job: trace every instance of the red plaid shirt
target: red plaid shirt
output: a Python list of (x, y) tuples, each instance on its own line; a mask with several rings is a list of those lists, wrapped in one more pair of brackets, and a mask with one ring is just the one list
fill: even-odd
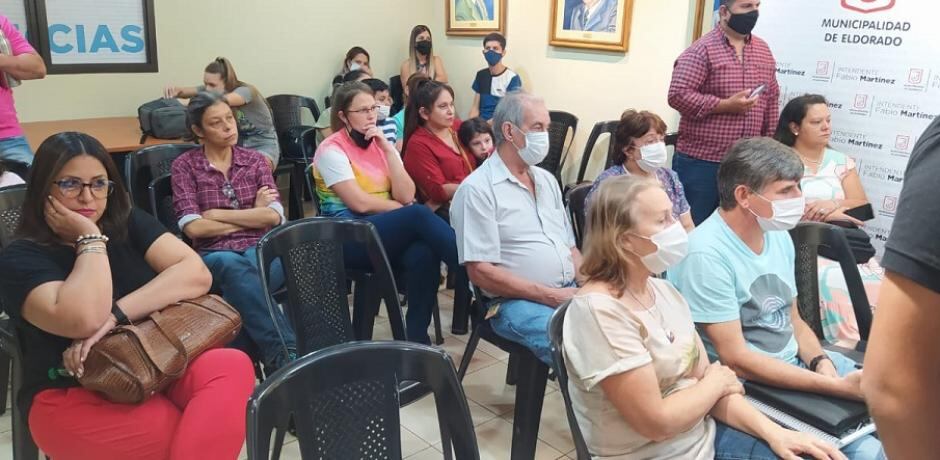
[[(720, 28), (716, 28), (694, 43), (679, 56), (675, 63), (668, 96), (669, 105), (681, 113), (677, 151), (697, 159), (719, 163), (733, 143), (743, 138), (774, 135), (779, 115), (779, 98), (780, 90), (776, 77), (776, 62), (766, 42), (752, 34), (747, 41), (743, 53), (743, 60), (738, 59), (735, 50)], [(713, 113), (720, 101), (744, 90), (753, 90), (762, 84), (768, 85), (755, 106), (746, 113)]]
[[(184, 224), (210, 209), (253, 209), (257, 191), (265, 185), (272, 190), (277, 190), (269, 164), (263, 155), (255, 151), (236, 146), (233, 149), (232, 165), (229, 170), (229, 181), (239, 204), (236, 208), (223, 190), (226, 179), (220, 171), (211, 166), (201, 147), (188, 151), (174, 161), (171, 172), (174, 206), (177, 217)], [(229, 250), (242, 251), (254, 245), (269, 229), (245, 229), (226, 235), (210, 238), (196, 239), (193, 243), (196, 250)]]

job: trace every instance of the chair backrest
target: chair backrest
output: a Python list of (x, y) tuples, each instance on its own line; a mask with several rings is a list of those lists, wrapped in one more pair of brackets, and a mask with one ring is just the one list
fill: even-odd
[(148, 186), (152, 180), (162, 175), (170, 173), (173, 161), (187, 151), (200, 146), (196, 144), (162, 144), (143, 148), (129, 155), (125, 163), (125, 183), (133, 204), (149, 213), (149, 199)]
[(346, 284), (347, 279), (344, 255), (346, 251), (364, 249), (372, 265), (370, 272), (376, 289), (380, 291), (377, 296), (384, 300), (389, 312), (389, 322), (395, 340), (406, 340), (405, 331), (395, 282), (389, 262), (375, 227), (367, 221), (362, 220), (313, 217), (291, 222), (273, 229), (258, 241), (257, 249), (262, 285), (268, 294), (266, 298), (270, 309), (278, 308), (274, 301), (268, 280), (270, 267), (279, 258), (285, 275), (288, 302), (283, 306), (297, 337), (297, 352), (302, 355), (334, 345), (354, 340)]
[(0, 248), (4, 247), (10, 243), (16, 230), (19, 225), (22, 214), (22, 205), (26, 195), (27, 186), (21, 184), (0, 189)]
[[(255, 460), (279, 458), (281, 442), (290, 422), (294, 423), (302, 458), (402, 459), (400, 431), (399, 384), (404, 381), (420, 382), (433, 391), (441, 433), (449, 434), (457, 460), (474, 460), (480, 458), (466, 397), (456, 375), (453, 363), (446, 352), (423, 345), (387, 341), (383, 342), (358, 342), (334, 346), (306, 356), (290, 364), (267, 379), (257, 388), (248, 403), (247, 416), (247, 443), (248, 459)], [(272, 431), (278, 434), (274, 447), (270, 442)]]
[(567, 309), (570, 301), (557, 308), (550, 319), (548, 330), (548, 334), (551, 346), (551, 352), (553, 360), (553, 367), (557, 378), (557, 382), (565, 403), (567, 417), (575, 446), (578, 460), (590, 460), (591, 457), (581, 431), (573, 409), (568, 389), (568, 378), (563, 349), (563, 328)]
[(613, 161), (615, 146), (612, 138), (616, 131), (619, 120), (612, 120), (610, 121), (604, 121), (596, 123), (589, 136), (582, 158), (577, 179), (577, 183), (583, 182), (585, 177), (586, 171), (590, 161), (591, 156), (598, 138), (605, 133), (610, 134), (611, 137), (608, 149), (607, 161), (604, 169), (608, 168), (607, 163)]
[(156, 178), (148, 184), (149, 204), (149, 212), (160, 221), (167, 230), (178, 236), (182, 236), (182, 232), (178, 225), (173, 201), (172, 178), (170, 174), (165, 174)]
[(551, 172), (561, 185), (561, 175), (564, 164), (576, 134), (577, 130), (578, 118), (571, 113), (560, 111), (550, 111), (551, 122), (548, 128), (550, 147), (549, 151), (546, 157), (538, 166)]
[(400, 75), (394, 75), (389, 80), (390, 95), (393, 100), (393, 102), (390, 113), (393, 115), (404, 108), (404, 90)]
[(309, 110), (315, 121), (320, 117), (320, 111), (316, 102), (311, 98), (297, 95), (283, 94), (267, 97), (268, 104), (272, 111), (274, 126), (276, 131), (279, 135), (290, 128), (303, 125), (302, 116), (302, 109)]
[(571, 189), (568, 193), (567, 207), (573, 230), (577, 246), (580, 250), (582, 243), (586, 228), (586, 199), (588, 194), (593, 186), (593, 182), (586, 182), (578, 185)]
[(316, 128), (310, 128), (302, 132), (301, 136), (303, 149), (304, 160), (306, 164), (311, 163), (315, 154), (317, 145), (318, 133)]
[(29, 178), (30, 166), (26, 163), (14, 160), (2, 159), (4, 160), (0, 160), (0, 164), (2, 164), (4, 169), (11, 172), (15, 174), (28, 183)]
[(305, 181), (306, 186), (310, 194), (311, 198), (311, 202), (313, 206), (315, 211), (315, 215), (320, 215), (320, 208), (319, 197), (316, 191), (313, 175), (314, 164), (310, 163), (305, 169), (304, 175)]
[(842, 229), (831, 224), (810, 222), (800, 224), (790, 232), (794, 243), (796, 254), (795, 275), (798, 294), (797, 302), (800, 314), (820, 339), (824, 338), (821, 319), (818, 271), (818, 261), (820, 247), (826, 248), (826, 253), (836, 258), (846, 282), (859, 330), (862, 339), (867, 341), (870, 332), (872, 321), (871, 309), (858, 268), (847, 239)]

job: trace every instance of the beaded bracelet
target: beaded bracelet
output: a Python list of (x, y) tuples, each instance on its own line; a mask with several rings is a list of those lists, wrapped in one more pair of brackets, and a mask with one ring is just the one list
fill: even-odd
[(80, 235), (76, 240), (76, 246), (79, 246), (93, 242), (101, 242), (106, 243), (110, 240), (108, 237), (102, 234), (88, 234), (86, 235)]
[(106, 251), (104, 247), (100, 246), (95, 246), (91, 247), (87, 247), (80, 250), (77, 255), (78, 256), (88, 253), (98, 253), (102, 254), (106, 253)]

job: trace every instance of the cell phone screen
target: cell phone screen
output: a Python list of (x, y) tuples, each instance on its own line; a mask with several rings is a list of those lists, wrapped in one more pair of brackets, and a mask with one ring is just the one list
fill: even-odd
[(853, 208), (845, 211), (845, 214), (861, 221), (866, 221), (874, 219), (874, 214), (873, 209), (871, 203)]
[(766, 84), (761, 84), (753, 90), (749, 97), (749, 98), (753, 98), (760, 95), (766, 88)]

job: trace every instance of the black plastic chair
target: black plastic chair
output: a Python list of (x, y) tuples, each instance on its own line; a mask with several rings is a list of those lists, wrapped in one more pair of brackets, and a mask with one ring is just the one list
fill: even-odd
[(272, 111), (274, 125), (279, 141), (283, 158), (297, 160), (305, 157), (306, 150), (303, 142), (303, 132), (313, 127), (303, 124), (302, 110), (307, 109), (316, 121), (320, 116), (321, 112), (314, 99), (297, 95), (280, 94), (268, 97), (267, 101)]
[(817, 259), (821, 252), (839, 263), (848, 288), (861, 339), (853, 351), (833, 345), (824, 345), (824, 348), (842, 352), (858, 362), (862, 361), (873, 318), (872, 312), (856, 262), (844, 233), (840, 227), (825, 223), (807, 222), (800, 224), (790, 232), (795, 246), (796, 256), (795, 276), (798, 294), (797, 302), (800, 315), (820, 339), (824, 339), (821, 318)]
[(313, 170), (314, 166), (311, 162), (305, 169), (304, 172), (304, 178), (307, 189), (310, 194), (315, 213), (316, 216), (320, 215), (319, 198), (316, 192), (313, 177)]
[[(17, 397), (22, 386), (22, 366), (23, 358), (12, 322), (9, 318), (0, 318), (0, 381), (5, 387), (12, 382), (11, 394), (13, 398), (12, 405), (13, 459), (37, 459), (38, 449), (33, 441), (29, 430), (28, 421), (18, 406)], [(26, 186), (19, 185), (0, 189), (0, 250), (12, 242), (14, 233), (20, 222), (22, 204), (26, 194)], [(5, 388), (0, 394), (0, 414), (5, 413), (7, 408), (7, 392)], [(4, 296), (0, 295), (0, 308), (5, 312)]]
[(184, 235), (178, 225), (173, 202), (172, 179), (171, 174), (164, 174), (152, 180), (148, 186), (149, 204), (149, 212), (161, 222), (166, 229), (175, 235), (182, 238)]
[(548, 334), (550, 340), (553, 360), (553, 369), (557, 378), (557, 382), (565, 403), (567, 418), (575, 446), (578, 460), (590, 460), (591, 456), (588, 450), (573, 409), (568, 389), (568, 376), (564, 358), (563, 337), (563, 329), (566, 312), (570, 302), (567, 302), (555, 310), (549, 323)]
[(26, 163), (14, 160), (0, 160), (0, 162), (5, 170), (9, 171), (15, 174), (28, 183), (29, 178), (30, 166)]
[(511, 459), (530, 459), (535, 457), (541, 413), (549, 371), (548, 366), (543, 363), (528, 349), (522, 345), (503, 338), (495, 333), (485, 318), (486, 306), (489, 301), (479, 289), (475, 288), (475, 300), (471, 307), (472, 311), (473, 329), (458, 370), (458, 377), (463, 380), (478, 344), (481, 338), (495, 345), (510, 354), (507, 372), (506, 383), (516, 386), (511, 454)]
[[(315, 217), (288, 223), (270, 231), (258, 242), (257, 249), (262, 285), (268, 290), (269, 269), (274, 260), (280, 259), (284, 271), (287, 293), (285, 312), (296, 333), (298, 355), (303, 355), (334, 345), (351, 341), (371, 339), (379, 299), (384, 300), (394, 340), (406, 340), (405, 328), (392, 270), (377, 232), (371, 223), (361, 220)], [(367, 272), (346, 269), (343, 249), (346, 244), (364, 245), (373, 267)], [(355, 279), (357, 285), (354, 296), (353, 317), (351, 323), (346, 287), (348, 278)], [(269, 308), (272, 312), (278, 307), (271, 296), (267, 296)]]
[(551, 122), (548, 129), (550, 144), (549, 152), (545, 159), (537, 165), (547, 170), (552, 173), (560, 185), (562, 181), (561, 178), (563, 168), (569, 152), (577, 132), (578, 118), (572, 114), (562, 111), (550, 111)]
[(125, 162), (125, 183), (133, 204), (142, 209), (148, 211), (149, 196), (148, 187), (152, 180), (162, 175), (170, 173), (173, 161), (187, 151), (200, 146), (195, 144), (161, 144), (140, 149), (133, 153), (129, 154)]
[[(306, 356), (277, 372), (257, 388), (248, 403), (247, 416), (247, 448), (249, 460), (279, 459), (284, 435), (290, 423), (295, 424), (301, 456), (307, 458), (402, 459), (398, 387), (405, 381), (416, 381), (433, 391), (442, 438), (447, 435), (454, 446), (455, 457), (459, 460), (474, 460), (480, 458), (468, 404), (449, 357), (444, 351), (421, 345), (395, 342), (360, 342), (334, 346)], [(276, 434), (273, 447), (270, 442), (272, 431)]]
[(586, 199), (588, 194), (593, 186), (593, 182), (586, 182), (580, 184), (568, 191), (567, 198), (567, 207), (573, 230), (577, 247), (581, 249), (584, 235), (586, 234)]
[(585, 180), (585, 176), (590, 159), (598, 139), (604, 133), (610, 134), (611, 137), (609, 145), (607, 158), (604, 169), (607, 169), (612, 160), (615, 156), (614, 154), (615, 146), (612, 138), (620, 121), (618, 120), (612, 120), (610, 121), (604, 121), (596, 123), (591, 132), (587, 141), (584, 152), (581, 158), (581, 162), (577, 178), (577, 183), (581, 183)]
[(404, 108), (404, 89), (402, 81), (400, 75), (395, 75), (390, 78), (389, 81), (390, 96), (392, 97), (393, 103), (390, 110), (392, 116)]

